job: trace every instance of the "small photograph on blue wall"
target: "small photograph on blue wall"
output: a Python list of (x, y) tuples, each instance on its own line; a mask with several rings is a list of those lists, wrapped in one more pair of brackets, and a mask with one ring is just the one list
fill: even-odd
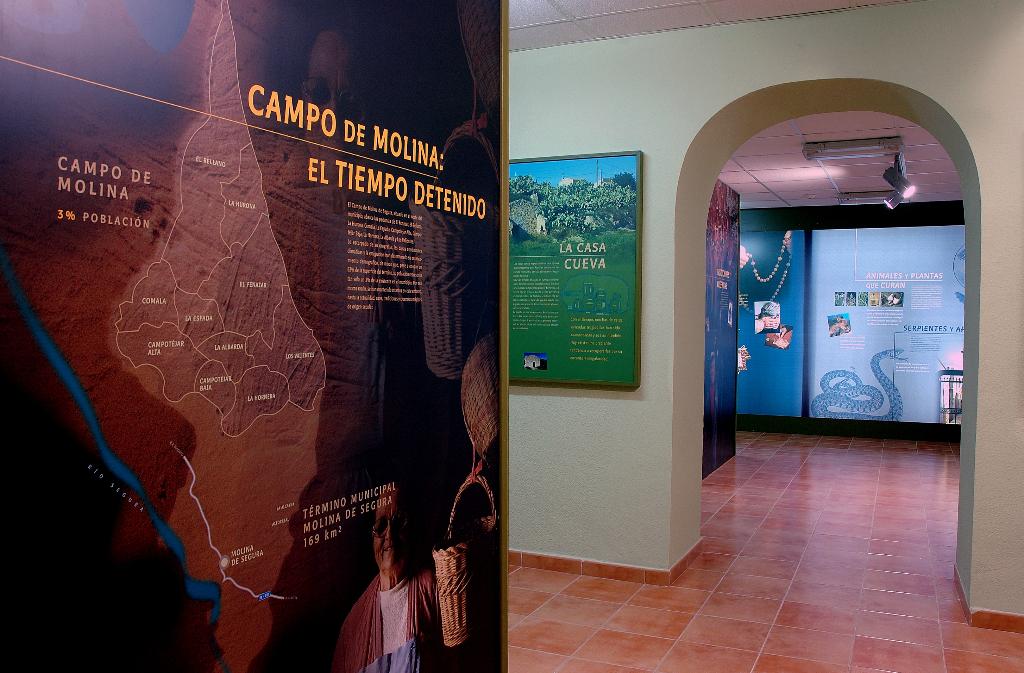
[(766, 332), (778, 332), (781, 324), (781, 307), (778, 302), (772, 301), (765, 301), (763, 302), (755, 302), (754, 307), (755, 320), (754, 321), (754, 333), (758, 334)]
[(850, 333), (852, 329), (850, 317), (848, 313), (829, 315), (827, 319), (828, 323), (828, 331), (829, 337), (838, 337)]

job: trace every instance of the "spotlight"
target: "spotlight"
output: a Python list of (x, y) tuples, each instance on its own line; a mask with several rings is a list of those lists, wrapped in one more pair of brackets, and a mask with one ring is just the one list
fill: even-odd
[(898, 191), (894, 191), (883, 199), (883, 203), (887, 206), (888, 209), (894, 209), (898, 205), (903, 202), (903, 197)]
[(916, 192), (916, 187), (910, 183), (906, 177), (900, 174), (898, 170), (894, 167), (888, 167), (883, 174), (883, 177), (894, 189), (902, 198), (908, 198)]
[(883, 178), (889, 183), (902, 199), (909, 199), (916, 191), (916, 186), (910, 183), (906, 176), (905, 165), (902, 154), (898, 154), (893, 166), (886, 169), (883, 174)]

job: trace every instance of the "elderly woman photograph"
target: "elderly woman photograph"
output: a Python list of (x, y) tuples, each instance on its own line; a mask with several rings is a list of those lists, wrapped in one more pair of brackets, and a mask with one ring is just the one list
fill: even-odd
[(415, 569), (410, 541), (411, 535), (408, 512), (402, 498), (402, 491), (398, 489), (378, 497), (371, 533), (375, 561), (378, 571), (343, 622), (336, 646), (332, 668), (332, 673), (427, 673), (440, 670), (437, 661), (440, 650), (439, 623), (434, 575), (431, 568)]

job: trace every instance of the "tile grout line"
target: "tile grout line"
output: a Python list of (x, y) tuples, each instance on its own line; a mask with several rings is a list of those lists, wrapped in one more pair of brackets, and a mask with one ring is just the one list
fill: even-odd
[[(673, 643), (659, 661), (653, 670), (658, 671), (661, 669), (665, 661), (672, 652), (680, 643), (687, 630), (695, 619), (699, 616), (716, 589), (722, 582), (739, 557), (742, 551), (742, 547), (737, 554), (732, 555), (732, 559), (722, 572), (722, 576), (712, 589), (708, 593), (701, 605), (694, 611), (692, 619), (682, 630)], [(750, 476), (746, 478), (740, 486), (732, 489), (733, 491), (726, 503), (730, 501), (735, 495), (736, 490), (749, 482), (771, 457), (774, 457), (778, 452), (778, 446), (776, 450)]]
[(721, 584), (729, 570), (735, 563), (739, 555), (735, 555), (732, 560), (722, 573), (722, 577), (718, 581), (711, 589), (707, 591), (707, 595), (701, 603), (692, 614), (690, 619), (673, 641), (672, 644), (652, 671), (659, 671), (667, 658), (680, 642), (686, 631), (695, 619), (700, 615), (702, 610), (710, 599), (717, 587)]
[[(939, 642), (938, 647), (942, 671), (945, 672), (949, 670), (945, 659), (944, 637), (942, 632), (941, 615), (938, 611), (939, 605), (938, 587), (936, 585), (934, 572), (934, 565), (935, 561), (932, 549), (931, 538), (929, 531), (928, 513), (931, 508), (932, 499), (935, 495), (933, 490), (927, 503), (924, 508), (925, 520), (925, 531), (928, 548), (929, 558), (929, 566), (932, 570), (929, 574), (932, 584), (934, 595), (936, 611), (936, 619), (935, 621), (938, 632)], [(915, 446), (914, 455), (920, 455), (919, 445), (915, 441)], [(959, 480), (956, 488), (959, 492)]]
[[(885, 446), (883, 439), (881, 450), (879, 457), (878, 472), (875, 482), (875, 492), (872, 502), (872, 517), (871, 530), (869, 531), (868, 548), (868, 552), (870, 555), (871, 543), (873, 537), (878, 508), (878, 499), (880, 488), (882, 472), (885, 468)], [(858, 601), (857, 610), (854, 616), (853, 638), (848, 663), (848, 667), (852, 670), (856, 646), (859, 635), (858, 631), (861, 621), (862, 606), (864, 605), (864, 599), (865, 583), (866, 577), (862, 576), (858, 593)]]
[[(787, 440), (781, 445), (774, 447), (775, 451), (769, 456), (762, 463), (744, 482), (734, 489), (734, 496), (736, 490), (738, 490), (749, 483), (761, 469), (771, 461), (771, 459), (776, 457), (783, 448), (788, 448), (786, 443), (794, 436), (791, 434), (787, 436)], [(814, 452), (812, 446), (812, 451), (803, 457), (797, 469), (790, 478), (786, 486), (782, 489), (782, 493), (786, 492), (792, 484), (806, 463), (808, 459)], [(737, 553), (738, 554), (733, 555), (733, 560), (727, 568), (725, 574), (724, 572), (722, 580), (730, 569), (734, 566), (736, 561), (749, 543), (753, 536), (753, 534), (744, 544)], [(768, 516), (778, 505), (778, 503), (782, 496), (780, 495), (773, 504), (771, 509), (762, 517), (762, 521), (758, 528), (759, 531), (761, 527)], [(695, 618), (706, 605), (713, 593), (712, 591), (695, 614)], [(764, 644), (763, 642), (761, 648), (758, 652), (754, 660), (753, 667), (756, 667), (757, 662), (763, 651)], [(785, 597), (788, 593), (789, 589), (787, 587), (787, 591), (780, 603), (779, 608), (776, 612), (776, 619), (784, 601)], [(739, 648), (727, 648), (725, 649), (736, 649), (737, 651), (750, 652), (750, 650), (743, 650)], [(794, 578), (790, 578), (790, 588), (795, 580), (795, 571), (794, 573)], [(809, 545), (805, 545), (804, 551), (801, 555), (801, 562), (804, 554)], [(683, 634), (682, 632), (677, 640), (677, 644), (681, 639)], [(769, 624), (769, 634), (773, 625), (774, 624)], [(664, 661), (664, 656), (661, 662), (659, 664), (659, 669)], [(800, 562), (799, 560), (797, 563), (797, 569), (799, 568)], [(796, 447), (801, 449), (809, 447)], [(819, 435), (818, 442), (822, 439)], [(739, 622), (744, 620), (735, 620)], [(765, 435), (762, 432), (762, 437)], [(831, 487), (828, 491), (831, 492)]]
[(626, 604), (643, 588), (644, 584), (641, 583), (639, 587), (632, 592), (625, 600), (619, 608), (602, 622), (600, 626), (594, 628), (594, 632), (588, 637), (569, 655), (556, 667), (553, 673), (558, 673), (564, 669), (569, 663), (575, 659), (578, 654), (602, 629)]
[[(944, 638), (941, 620), (941, 612), (939, 612), (939, 594), (935, 576), (935, 560), (932, 548), (932, 540), (930, 532), (930, 525), (928, 519), (928, 514), (934, 501), (935, 494), (934, 490), (925, 508), (925, 533), (928, 544), (929, 556), (929, 566), (932, 571), (930, 575), (935, 596), (936, 612), (936, 623), (938, 630), (938, 641), (939, 655), (942, 671), (948, 673), (948, 667), (945, 656)], [(919, 455), (920, 451), (919, 446), (915, 443), (915, 453)], [(958, 479), (957, 489), (959, 493), (959, 481)]]
[[(809, 539), (805, 544), (800, 557), (796, 565), (793, 576), (790, 580), (786, 591), (780, 601), (779, 606), (770, 624), (764, 640), (759, 649), (752, 665), (750, 673), (753, 673), (757, 667), (758, 662), (764, 654), (764, 650), (770, 637), (782, 608), (785, 603), (794, 582), (808, 550), (810, 546)], [(790, 481), (789, 486), (806, 464), (808, 459), (814, 454), (813, 448), (810, 453), (804, 457), (794, 477)], [(812, 535), (817, 526), (820, 521), (820, 515), (819, 515), (812, 530)], [(834, 483), (829, 488), (828, 494), (830, 495), (834, 487)], [(822, 438), (821, 437), (815, 447), (819, 446)]]

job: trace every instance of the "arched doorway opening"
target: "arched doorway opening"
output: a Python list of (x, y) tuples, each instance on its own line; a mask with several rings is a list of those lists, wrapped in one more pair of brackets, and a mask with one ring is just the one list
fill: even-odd
[[(702, 425), (697, 415), (703, 408), (703, 381), (691, 375), (704, 362), (703, 338), (696, 334), (703, 324), (692, 320), (692, 297), (677, 289), (703, 286), (706, 272), (704, 241), (708, 201), (720, 168), (742, 144), (765, 128), (805, 115), (868, 109), (904, 118), (928, 130), (949, 153), (960, 176), (966, 229), (966, 257), (968, 276), (966, 280), (964, 378), (969, 381), (977, 380), (978, 280), (980, 276), (980, 195), (977, 169), (971, 149), (961, 128), (937, 102), (918, 92), (894, 83), (860, 79), (832, 79), (788, 83), (759, 90), (734, 101), (714, 115), (703, 127), (688, 148), (680, 175), (676, 197), (675, 336), (675, 358), (673, 376), (673, 482), (672, 517), (696, 517), (699, 510), (701, 442), (694, 430)], [(969, 386), (964, 390), (959, 515), (956, 562), (965, 590), (969, 592), (974, 492), (973, 471), (977, 391)], [(673, 525), (670, 546), (675, 557), (681, 556), (693, 543), (682, 531), (697, 529), (692, 520), (681, 526)]]

